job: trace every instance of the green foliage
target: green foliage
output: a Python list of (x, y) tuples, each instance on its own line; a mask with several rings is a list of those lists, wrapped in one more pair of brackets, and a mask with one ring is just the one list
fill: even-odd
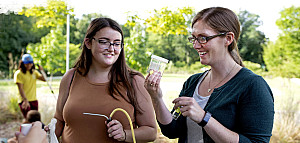
[(129, 17), (127, 22), (125, 25), (125, 27), (130, 27), (129, 30), (130, 28), (129, 34), (130, 32), (130, 37), (126, 37), (124, 40), (125, 44), (124, 47), (127, 63), (132, 69), (139, 71), (143, 73), (146, 73), (147, 68), (150, 61), (150, 55), (146, 48), (145, 44), (146, 40), (145, 29), (140, 22), (141, 22), (141, 19), (136, 15), (134, 16)]
[(70, 43), (72, 44), (69, 44), (70, 47), (69, 48), (70, 54), (69, 52), (70, 58), (69, 56), (70, 63), (70, 67), (73, 67), (75, 63), (76, 62), (78, 57), (79, 57), (81, 53), (81, 49), (79, 47), (80, 45), (79, 44), (77, 45)]
[(292, 6), (292, 7), (284, 9), (281, 13), (281, 17), (275, 22), (282, 31), (278, 39), (275, 43), (270, 43), (263, 49), (265, 50), (264, 54), (264, 58), (268, 69), (273, 75), (291, 78), (294, 77), (300, 77), (300, 56), (299, 58), (300, 50), (300, 18), (299, 20), (300, 14), (300, 7), (296, 7)]
[(184, 64), (190, 64), (194, 62), (199, 58), (197, 54), (192, 47), (192, 45), (188, 43), (187, 39), (189, 35), (188, 30), (190, 26), (191, 20), (194, 13), (193, 9), (189, 7), (186, 7), (172, 11), (166, 7), (159, 10), (154, 10), (153, 14), (148, 18), (144, 20), (138, 19), (136, 18), (137, 16), (130, 17), (132, 22), (126, 25), (135, 25), (135, 21), (138, 20), (143, 21), (143, 27), (145, 27), (144, 36), (145, 34), (145, 45), (147, 54), (154, 54), (165, 58), (176, 63), (177, 61), (184, 62)]
[(175, 66), (170, 63), (169, 62), (170, 67), (166, 69), (165, 73), (181, 74), (193, 74), (197, 73), (204, 72), (204, 71), (209, 69), (209, 66), (203, 65), (199, 62), (201, 61), (198, 61), (194, 63), (189, 66), (190, 65), (183, 64), (183, 62), (179, 62), (176, 64), (181, 64), (176, 66)]
[(187, 28), (188, 25), (190, 25), (192, 15), (194, 10), (190, 7), (185, 7), (181, 9), (180, 8), (176, 11), (172, 11), (165, 7), (158, 11), (159, 10), (154, 10), (154, 15), (147, 19), (146, 18), (146, 22), (148, 26), (147, 31), (152, 31), (150, 32), (158, 33), (164, 36), (171, 35), (178, 35), (182, 34), (185, 35), (189, 34)]
[(251, 71), (259, 75), (264, 76), (268, 74), (266, 73), (264, 68), (259, 64), (251, 62), (252, 61), (243, 61), (244, 64), (246, 68), (250, 69)]
[(8, 107), (9, 111), (13, 114), (18, 114), (16, 113), (21, 112), (19, 107), (18, 104), (18, 97), (16, 96), (10, 96), (10, 101)]
[(20, 13), (22, 16), (23, 14), (26, 16), (33, 16), (37, 18), (37, 19), (36, 23), (38, 28), (45, 27), (57, 28), (57, 25), (61, 25), (65, 24), (67, 19), (66, 20), (67, 15), (74, 11), (73, 8), (72, 8), (68, 10), (66, 2), (62, 0), (47, 0), (47, 4), (44, 8), (44, 6), (36, 6), (29, 8), (23, 7), (22, 11)]
[[(0, 92), (0, 111), (0, 124), (6, 124), (4, 123), (9, 122), (14, 120), (18, 120), (22, 118), (23, 116), (18, 105), (18, 100), (17, 95), (12, 95), (7, 92)], [(10, 90), (12, 88), (8, 86)], [(11, 83), (10, 86), (12, 86), (12, 85)], [(13, 85), (14, 86), (15, 86), (15, 84)], [(6, 90), (1, 90), (4, 91)]]
[(77, 20), (73, 18), (75, 17), (71, 17), (70, 22), (70, 42), (76, 44), (82, 44), (83, 40), (84, 40), (85, 34), (87, 30), (88, 26), (93, 19), (101, 17), (108, 17), (101, 14), (93, 13), (91, 14), (84, 14), (81, 19)]
[[(279, 75), (284, 74), (286, 66), (285, 68), (283, 64), (284, 60), (283, 59), (284, 53), (282, 52), (283, 48), (278, 45), (273, 43), (274, 42), (269, 42), (267, 46), (265, 47), (264, 48), (264, 55), (263, 55), (265, 60), (266, 66), (267, 64), (267, 69), (269, 73), (276, 76), (281, 76)], [(278, 40), (277, 44), (279, 42)]]
[(161, 56), (166, 58), (176, 63), (178, 61), (183, 61), (187, 64), (191, 64), (191, 63), (195, 62), (195, 56), (198, 60), (196, 53), (192, 47), (192, 45), (188, 44), (188, 39), (189, 33), (188, 29), (190, 29), (191, 21), (194, 14), (194, 10), (190, 7), (186, 7), (180, 8), (175, 11), (171, 11), (166, 7), (159, 10), (154, 10), (154, 14), (145, 20), (147, 29), (146, 30), (149, 36), (147, 46), (153, 54)]
[[(36, 6), (29, 8), (25, 8), (17, 15), (13, 13), (3, 14), (4, 18), (9, 20), (0, 23), (0, 39), (1, 43), (0, 54), (0, 78), (11, 76), (16, 68), (22, 53), (31, 52), (37, 63), (43, 65), (46, 71), (53, 73), (65, 73), (65, 44), (66, 39), (65, 35), (66, 17), (67, 14), (72, 14), (73, 9), (68, 10), (65, 1), (59, 0), (48, 0), (47, 6)], [(177, 66), (183, 68), (189, 67), (188, 72), (195, 71), (198, 66), (199, 56), (192, 46), (187, 40), (192, 19), (195, 14), (194, 9), (189, 7), (184, 7), (173, 11), (166, 7), (159, 10), (154, 10), (148, 18), (142, 19), (137, 15), (128, 16), (126, 25), (122, 26), (124, 31), (125, 41), (125, 50), (127, 62), (130, 67), (143, 73), (145, 72), (149, 64), (151, 53), (168, 59)], [(270, 73), (286, 77), (299, 77), (300, 73), (299, 44), (299, 26), (299, 7), (291, 7), (281, 12), (282, 17), (277, 20), (277, 24), (283, 32), (275, 43), (269, 42), (267, 46), (265, 35), (256, 29), (261, 25), (258, 15), (252, 14), (246, 11), (242, 11), (238, 14), (242, 27), (241, 35), (238, 44), (242, 58), (246, 61), (250, 61), (262, 65), (266, 65)], [(95, 14), (83, 15), (81, 19), (75, 19), (73, 14), (70, 17), (70, 64), (73, 64), (80, 52), (78, 48), (81, 44), (88, 25), (93, 18), (106, 16)], [(254, 68), (254, 72), (260, 74), (261, 72), (259, 68)], [(175, 69), (173, 64), (171, 69)], [(190, 68), (195, 66), (195, 69)], [(250, 67), (252, 69), (252, 62)], [(28, 47), (28, 43), (31, 43)]]
[[(66, 62), (66, 49), (65, 51), (66, 44), (66, 38), (62, 33), (62, 27), (58, 27), (54, 30), (50, 30), (52, 31), (47, 35), (41, 39), (41, 43), (31, 44), (29, 44), (27, 48), (29, 53), (34, 57), (35, 62), (43, 66), (48, 72), (53, 73), (59, 72), (64, 73), (66, 69), (65, 60)], [(79, 45), (75, 45), (71, 43), (69, 46), (70, 46), (70, 61), (71, 65), (73, 63), (80, 52), (79, 47)]]
[(243, 60), (248, 61), (254, 62), (262, 65), (264, 64), (263, 55), (263, 47), (266, 43), (266, 38), (263, 32), (262, 32), (256, 29), (263, 23), (259, 20), (259, 16), (255, 14), (252, 14), (247, 11), (240, 11), (238, 15), (240, 23), (241, 23), (241, 32), (240, 37), (238, 43), (240, 54), (243, 59)]
[(46, 34), (49, 31), (45, 28), (41, 29), (37, 29), (33, 27), (35, 24), (35, 19), (32, 17), (27, 17), (23, 15), (18, 15), (13, 12), (8, 11), (5, 15), (4, 13), (0, 14), (0, 70), (0, 78), (12, 78), (13, 74), (13, 72), (17, 69), (22, 53), (26, 52), (26, 47), (28, 43), (33, 42), (39, 41), (42, 36)]
[(183, 61), (176, 61), (175, 66), (178, 67), (183, 67), (187, 64)]
[(172, 40), (172, 38), (163, 37), (162, 35), (155, 33), (148, 32), (147, 34), (148, 36), (146, 45), (149, 50), (152, 54), (160, 56), (165, 58), (171, 61), (175, 61), (176, 62), (178, 60), (173, 60), (178, 56), (175, 56), (175, 49), (173, 49), (170, 43), (173, 43), (168, 41)]
[(287, 34), (291, 34), (291, 33), (295, 32), (299, 33), (300, 21), (299, 17), (300, 13), (300, 7), (297, 7), (293, 6), (289, 8), (287, 8), (285, 9), (280, 12), (281, 16), (276, 22), (276, 24), (279, 28), (279, 29), (283, 31), (283, 33)]
[[(24, 7), (20, 13), (28, 16), (34, 16), (36, 20), (36, 27), (39, 28), (47, 27), (51, 29), (50, 33), (42, 38), (40, 43), (32, 43), (27, 46), (27, 51), (35, 58), (35, 62), (43, 66), (45, 70), (52, 74), (55, 73), (64, 73), (66, 69), (66, 55), (66, 41), (65, 30), (67, 15), (73, 12), (72, 8), (68, 10), (65, 1), (59, 0), (48, 0), (46, 6), (36, 6), (29, 8)], [(79, 47), (80, 45), (71, 44), (69, 44), (70, 52), (70, 63), (73, 64), (77, 57), (80, 52)], [(75, 27), (76, 20), (72, 14), (70, 17), (70, 30), (72, 30), (71, 35), (77, 35), (72, 33), (76, 28)], [(76, 41), (76, 37), (70, 36), (71, 41)]]
[(189, 66), (191, 67), (187, 68), (192, 72), (189, 73), (192, 73), (203, 72), (209, 68), (210, 68), (210, 67), (206, 65), (203, 65), (199, 62), (201, 61), (198, 61), (193, 64)]

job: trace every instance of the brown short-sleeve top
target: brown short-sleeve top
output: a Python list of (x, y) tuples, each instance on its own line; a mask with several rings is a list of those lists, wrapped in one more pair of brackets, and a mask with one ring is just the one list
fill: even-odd
[[(63, 119), (65, 122), (65, 126), (62, 135), (62, 139), (64, 143), (80, 143), (84, 142), (88, 143), (103, 142), (108, 142), (113, 143), (118, 141), (108, 137), (106, 123), (105, 125), (106, 118), (102, 117), (87, 115), (82, 114), (85, 112), (102, 114), (108, 116), (108, 117), (115, 108), (121, 108), (127, 111), (130, 116), (133, 123), (134, 127), (136, 127), (135, 123), (134, 112), (134, 107), (119, 95), (114, 95), (118, 100), (114, 99), (107, 91), (108, 83), (93, 83), (86, 78), (75, 72), (74, 80), (70, 89), (70, 93), (68, 98), (63, 109)], [(115, 119), (121, 122), (125, 130), (126, 129), (130, 129), (130, 124), (126, 116), (123, 112), (118, 111), (113, 115), (112, 119)], [(126, 94), (127, 92), (123, 89), (121, 89), (121, 93), (127, 98)]]

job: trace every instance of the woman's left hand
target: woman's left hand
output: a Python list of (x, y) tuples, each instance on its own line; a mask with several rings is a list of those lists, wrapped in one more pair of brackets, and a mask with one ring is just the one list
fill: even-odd
[(175, 99), (171, 102), (175, 104), (174, 108), (177, 109), (179, 106), (182, 115), (186, 117), (188, 117), (197, 123), (200, 123), (202, 120), (204, 116), (205, 112), (196, 101), (194, 98), (190, 97), (179, 97)]
[(116, 120), (114, 120), (110, 121), (108, 124), (107, 122), (108, 132), (109, 137), (111, 137), (119, 141), (125, 141), (126, 139), (126, 134), (121, 123), (120, 122)]

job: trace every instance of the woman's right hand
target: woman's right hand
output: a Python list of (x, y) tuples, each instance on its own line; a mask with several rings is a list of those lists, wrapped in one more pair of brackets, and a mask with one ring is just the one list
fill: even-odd
[(172, 116), (169, 110), (165, 104), (162, 98), (163, 96), (162, 91), (160, 87), (161, 73), (156, 71), (150, 71), (145, 80), (144, 86), (150, 95), (152, 102), (156, 115), (156, 119), (162, 124), (166, 125), (172, 122)]
[(119, 141), (126, 141), (126, 133), (122, 125), (119, 121), (115, 120), (111, 120), (113, 121), (110, 121), (108, 124), (107, 121), (105, 122), (108, 128), (107, 133), (108, 131), (108, 136)]
[(30, 107), (29, 101), (26, 99), (24, 100), (23, 101), (21, 107), (24, 109), (26, 109)]
[(144, 86), (150, 95), (152, 99), (157, 99), (162, 98), (162, 92), (160, 87), (161, 73), (156, 71), (150, 71), (145, 80)]

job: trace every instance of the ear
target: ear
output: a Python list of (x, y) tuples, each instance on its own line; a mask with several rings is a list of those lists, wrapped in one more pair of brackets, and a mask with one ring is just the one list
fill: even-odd
[(235, 36), (233, 32), (229, 32), (226, 34), (225, 43), (226, 47), (230, 45), (233, 41), (234, 40), (234, 36)]
[(92, 45), (92, 44), (89, 38), (85, 38), (84, 41), (85, 44), (88, 49), (91, 49)]

